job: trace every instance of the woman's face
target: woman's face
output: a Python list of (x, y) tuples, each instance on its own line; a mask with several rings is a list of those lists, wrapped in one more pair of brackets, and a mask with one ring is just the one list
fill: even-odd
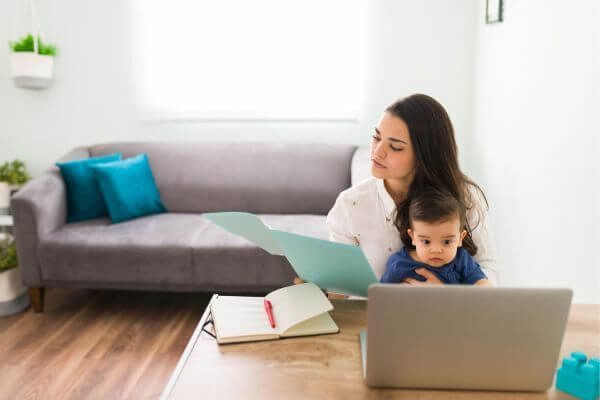
[(373, 135), (371, 146), (371, 172), (373, 176), (380, 179), (393, 180), (411, 181), (414, 176), (415, 168), (414, 153), (407, 125), (402, 119), (387, 112), (385, 112), (380, 119)]

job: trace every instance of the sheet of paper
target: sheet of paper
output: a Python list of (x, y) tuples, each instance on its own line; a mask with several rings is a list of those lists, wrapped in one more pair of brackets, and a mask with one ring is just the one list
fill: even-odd
[(346, 294), (367, 297), (368, 286), (373, 283), (379, 283), (370, 265), (361, 249), (356, 246), (324, 240), (272, 229), (271, 232), (277, 239), (279, 246), (300, 278), (307, 282), (313, 282), (325, 290)]
[(271, 301), (273, 308), (273, 314), (279, 331), (282, 335), (292, 326), (332, 310), (333, 306), (327, 297), (315, 283), (305, 283), (304, 284), (288, 286), (274, 291), (268, 294), (265, 298)]
[(212, 306), (215, 321), (219, 336), (225, 338), (232, 337), (279, 334), (279, 327), (273, 328), (271, 327), (265, 310), (263, 297), (222, 296), (220, 296), (213, 300), (215, 302)]
[(262, 220), (252, 213), (240, 212), (218, 212), (214, 213), (205, 213), (201, 215), (230, 232), (243, 237), (254, 243), (266, 251), (273, 255), (284, 255), (277, 243), (276, 239), (272, 236), (270, 228), (265, 225)]

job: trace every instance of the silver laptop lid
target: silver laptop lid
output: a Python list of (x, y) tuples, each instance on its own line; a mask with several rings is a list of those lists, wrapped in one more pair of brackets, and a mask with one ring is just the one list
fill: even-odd
[(542, 391), (550, 387), (554, 376), (572, 297), (572, 289), (483, 287), (461, 286), (412, 287), (407, 285), (377, 284), (369, 286), (366, 365), (366, 383), (370, 386), (392, 387)]

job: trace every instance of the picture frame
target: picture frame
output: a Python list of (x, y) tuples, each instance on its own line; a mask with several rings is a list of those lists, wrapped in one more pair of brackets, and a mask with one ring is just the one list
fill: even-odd
[(486, 0), (486, 24), (499, 23), (503, 21), (503, 0)]

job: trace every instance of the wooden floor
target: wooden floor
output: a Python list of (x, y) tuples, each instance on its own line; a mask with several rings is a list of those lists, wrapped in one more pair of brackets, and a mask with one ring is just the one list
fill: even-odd
[(18, 315), (0, 318), (0, 399), (158, 399), (211, 297), (207, 294), (101, 291), (48, 288), (46, 292), (45, 314), (36, 314), (30, 309)]

